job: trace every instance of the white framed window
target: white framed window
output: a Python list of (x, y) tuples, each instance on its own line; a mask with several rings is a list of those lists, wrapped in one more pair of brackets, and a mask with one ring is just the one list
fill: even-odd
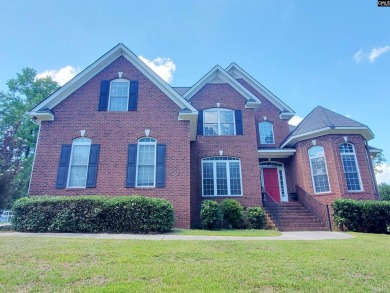
[(156, 169), (156, 151), (157, 143), (156, 139), (148, 137), (138, 139), (137, 152), (137, 161), (136, 184), (137, 187), (155, 187)]
[(330, 188), (327, 169), (325, 155), (323, 146), (314, 146), (309, 148), (308, 152), (310, 164), (314, 193), (321, 193), (330, 192)]
[(235, 127), (235, 118), (234, 111), (229, 109), (219, 108), (208, 109), (203, 111), (203, 132), (205, 136), (228, 135), (235, 135), (236, 132)]
[(85, 188), (86, 186), (88, 168), (91, 145), (91, 141), (89, 138), (81, 137), (73, 140), (69, 167), (68, 176), (67, 187), (74, 188)]
[(109, 104), (108, 111), (128, 111), (129, 91), (130, 83), (128, 80), (122, 79), (116, 79), (112, 81), (111, 80), (110, 87), (109, 100)]
[(353, 144), (349, 143), (341, 143), (339, 147), (345, 177), (348, 191), (362, 191), (361, 179), (359, 169), (357, 163), (356, 152)]
[(242, 196), (241, 164), (240, 159), (236, 158), (228, 157), (212, 157), (208, 158), (202, 159), (202, 186), (203, 196)]
[(260, 140), (260, 144), (273, 144), (275, 143), (274, 138), (273, 123), (272, 123), (268, 121), (263, 121), (259, 123), (259, 130)]

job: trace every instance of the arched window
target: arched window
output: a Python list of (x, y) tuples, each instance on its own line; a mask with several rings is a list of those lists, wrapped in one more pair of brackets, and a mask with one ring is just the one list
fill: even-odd
[(86, 186), (88, 168), (91, 145), (91, 141), (89, 138), (81, 137), (73, 140), (70, 160), (69, 169), (68, 180), (67, 187), (76, 187), (85, 188)]
[(208, 158), (202, 159), (202, 176), (203, 196), (242, 196), (241, 171), (241, 166), (239, 158), (226, 157), (212, 157)]
[(339, 147), (345, 177), (348, 191), (361, 191), (361, 183), (359, 169), (357, 163), (356, 155), (354, 145), (350, 143), (341, 143)]
[(130, 83), (128, 80), (124, 79), (114, 79), (116, 80), (111, 81), (110, 85), (109, 104), (108, 110), (111, 111), (128, 111), (129, 91)]
[(259, 123), (260, 145), (261, 144), (273, 144), (275, 143), (274, 138), (273, 125), (271, 122), (265, 121), (263, 121)]
[(236, 130), (235, 129), (235, 122), (234, 111), (229, 109), (219, 108), (214, 108), (212, 109), (208, 109), (203, 111), (204, 118), (203, 127), (204, 127), (203, 131), (204, 135), (208, 136), (223, 135), (235, 135)]
[(137, 181), (136, 187), (155, 187), (156, 169), (156, 150), (157, 142), (155, 138), (145, 137), (138, 140), (137, 153), (137, 176), (136, 183)]
[(325, 155), (323, 146), (314, 146), (309, 148), (308, 152), (311, 170), (312, 179), (314, 191), (316, 193), (320, 193), (329, 192), (330, 188), (327, 169)]

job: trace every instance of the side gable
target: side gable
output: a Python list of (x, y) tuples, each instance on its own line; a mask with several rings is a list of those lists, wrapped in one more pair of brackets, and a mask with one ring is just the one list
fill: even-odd
[(226, 68), (226, 72), (228, 72), (233, 78), (238, 79), (243, 79), (262, 95), (267, 99), (281, 111), (280, 116), (281, 119), (289, 119), (295, 115), (295, 112), (271, 92), (256, 80), (234, 62)]
[(238, 82), (231, 76), (222, 68), (218, 65), (213, 68), (195, 84), (188, 90), (182, 95), (186, 100), (190, 100), (194, 95), (208, 83), (226, 83), (233, 87), (236, 91), (240, 93), (247, 101), (245, 105), (246, 108), (253, 108), (256, 106), (261, 104), (261, 101)]

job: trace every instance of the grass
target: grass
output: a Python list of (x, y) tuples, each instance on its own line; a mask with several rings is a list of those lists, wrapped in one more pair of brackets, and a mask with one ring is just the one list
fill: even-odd
[(42, 238), (0, 237), (1, 254), (0, 259), (0, 292), (373, 292), (390, 292), (389, 270), (390, 266), (390, 236), (354, 233), (355, 239), (319, 241), (160, 241)]
[(231, 236), (254, 237), (269, 237), (282, 235), (279, 231), (273, 230), (262, 230), (250, 229), (228, 230), (220, 230), (216, 231), (206, 230), (200, 230), (192, 229), (188, 230), (184, 229), (175, 229), (173, 233), (173, 234), (180, 235), (193, 235), (216, 236)]

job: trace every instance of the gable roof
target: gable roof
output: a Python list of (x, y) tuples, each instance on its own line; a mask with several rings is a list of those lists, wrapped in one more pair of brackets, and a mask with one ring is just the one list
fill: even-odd
[(218, 65), (216, 65), (204, 76), (187, 91), (182, 95), (185, 99), (189, 100), (202, 88), (208, 83), (226, 83), (230, 85), (246, 99), (247, 99), (246, 108), (252, 108), (257, 105), (261, 104), (260, 100), (237, 81), (222, 68)]
[(266, 98), (274, 105), (281, 110), (280, 117), (282, 119), (289, 119), (296, 114), (295, 112), (270, 91), (255, 79), (239, 66), (233, 62), (225, 69), (229, 74), (236, 79), (242, 78), (261, 94)]
[(367, 140), (374, 138), (374, 135), (368, 126), (339, 114), (320, 106), (317, 106), (304, 118), (287, 138), (281, 147), (293, 145), (299, 141), (327, 134), (360, 134)]
[(151, 69), (131, 51), (126, 46), (120, 43), (89, 66), (63, 86), (53, 93), (43, 101), (33, 108), (28, 114), (32, 117), (36, 117), (39, 119), (40, 114), (39, 111), (52, 109), (72, 93), (79, 88), (116, 59), (121, 56), (125, 57), (130, 62), (148, 78), (174, 102), (182, 109), (188, 109), (197, 114), (197, 110), (184, 99), (167, 83)]

